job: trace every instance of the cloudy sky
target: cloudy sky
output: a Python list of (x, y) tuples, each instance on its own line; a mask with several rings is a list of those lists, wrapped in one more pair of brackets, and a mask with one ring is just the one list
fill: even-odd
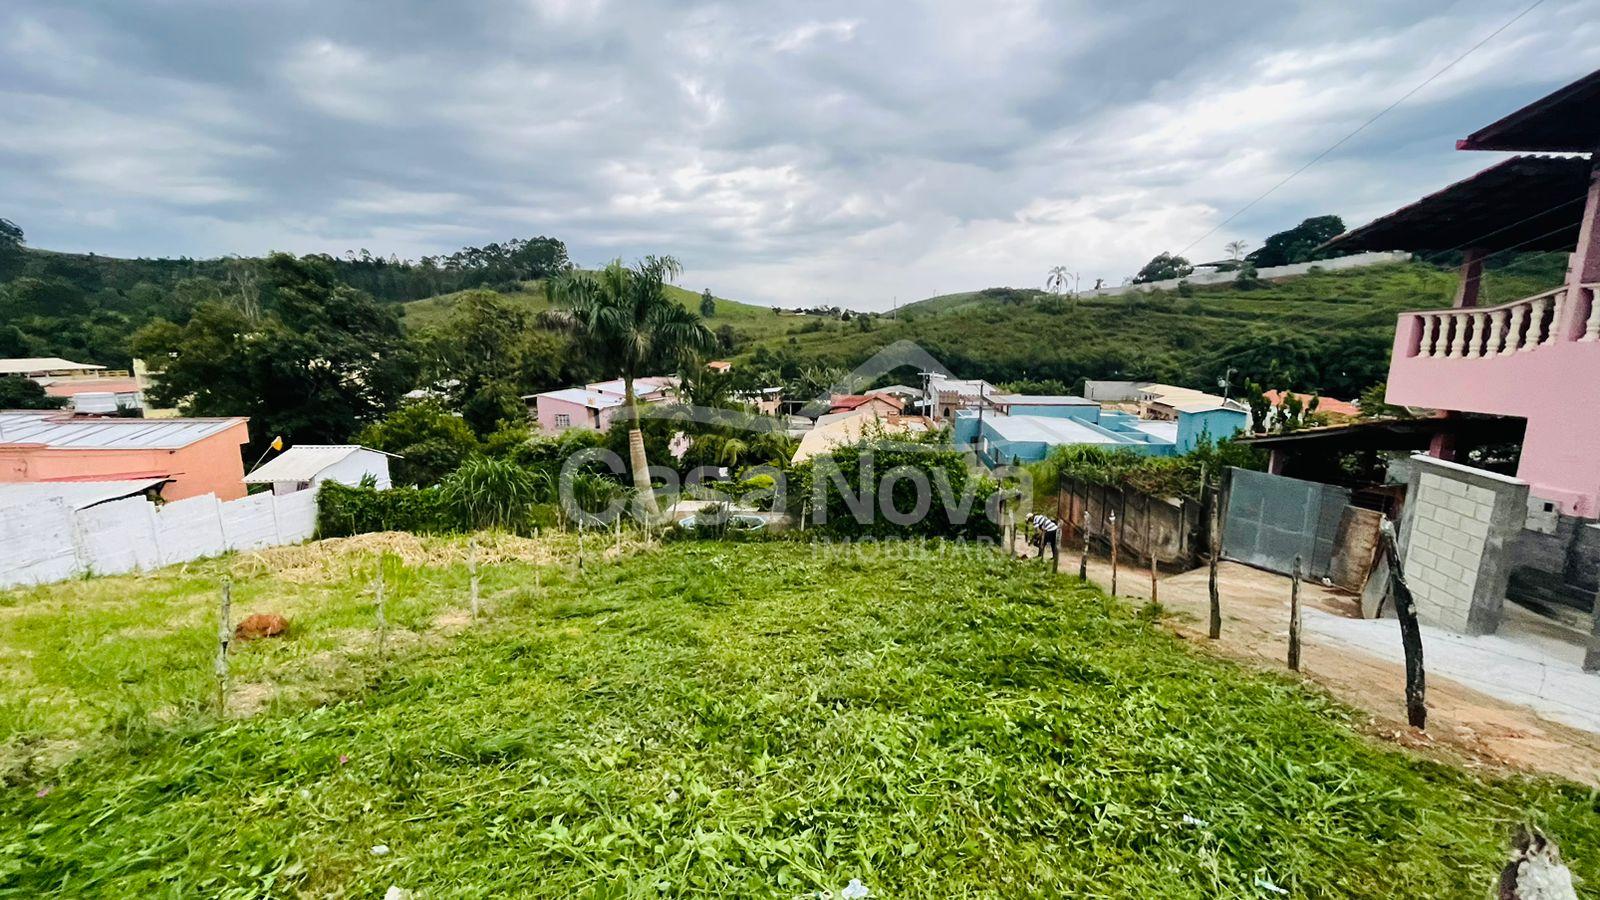
[[(18, 222), (36, 247), (120, 255), (199, 256), (362, 249), (410, 258), (513, 236), (557, 235), (580, 263), (669, 251), (685, 262), (684, 285), (765, 304), (831, 303), (873, 310), (938, 293), (1000, 285), (1038, 286), (1055, 263), (1115, 284), (1160, 249), (1179, 250), (1529, 5), (1527, 0), (1440, 2), (1104, 2), (674, 3), (664, 0), (238, 1), (228, 0), (10, 0), (0, 7), (0, 215)], [(1453, 139), (1600, 65), (1600, 0), (1548, 0), (1324, 162), (1191, 249), (1190, 259), (1215, 259), (1234, 237), (1254, 243), (1308, 215), (1337, 212), (1353, 225), (1493, 162), (1492, 155), (1453, 152)]]

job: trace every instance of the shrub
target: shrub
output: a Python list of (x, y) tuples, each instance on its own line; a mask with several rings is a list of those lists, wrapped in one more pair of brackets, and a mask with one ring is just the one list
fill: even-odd
[(478, 438), (464, 421), (437, 401), (425, 400), (407, 404), (361, 431), (355, 438), (356, 442), (368, 447), (399, 455), (393, 464), (393, 479), (399, 484), (434, 485), (480, 448)]
[[(832, 451), (791, 469), (790, 489), (786, 501), (792, 514), (808, 514), (807, 526), (828, 537), (917, 537), (986, 538), (998, 536), (998, 529), (987, 513), (997, 486), (990, 478), (973, 476), (963, 455), (950, 446), (876, 436)], [(925, 515), (911, 516), (925, 499), (928, 504)], [(818, 509), (824, 513), (825, 522), (815, 522)], [(927, 486), (928, 496), (922, 498), (919, 483)], [(889, 486), (889, 497), (879, 496), (884, 486)], [(894, 511), (893, 517), (885, 512), (886, 507)], [(910, 521), (894, 521), (897, 516)]]
[(501, 528), (515, 530), (526, 525), (532, 505), (549, 493), (547, 480), (510, 460), (475, 456), (450, 474), (441, 485), (442, 496), (460, 522), (471, 528)]
[(403, 531), (419, 533), (440, 533), (458, 530), (458, 520), (439, 487), (418, 488), (402, 486), (380, 491), (370, 487), (352, 487), (329, 481), (322, 483), (317, 496), (317, 535), (320, 539), (381, 531)]

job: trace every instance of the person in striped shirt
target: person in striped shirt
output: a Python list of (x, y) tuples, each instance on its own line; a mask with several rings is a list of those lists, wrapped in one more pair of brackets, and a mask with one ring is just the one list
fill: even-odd
[(1050, 517), (1040, 514), (1032, 514), (1027, 520), (1034, 532), (1033, 539), (1029, 542), (1036, 545), (1040, 549), (1036, 558), (1042, 557), (1047, 544), (1050, 548), (1054, 558), (1059, 552), (1058, 540), (1059, 536), (1059, 524)]

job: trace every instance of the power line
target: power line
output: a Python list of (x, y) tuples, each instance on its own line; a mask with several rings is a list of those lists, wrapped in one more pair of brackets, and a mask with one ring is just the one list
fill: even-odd
[(1182, 256), (1199, 243), (1209, 237), (1323, 159), (1461, 62), (1468, 56), (1542, 4), (1545, 0), (1535, 0), (1532, 4), (1522, 10), (1464, 52), (1320, 153), (1183, 248), (1177, 255)]

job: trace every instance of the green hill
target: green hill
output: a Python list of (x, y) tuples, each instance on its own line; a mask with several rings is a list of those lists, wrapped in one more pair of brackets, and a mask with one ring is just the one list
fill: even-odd
[[(706, 322), (714, 331), (726, 326), (732, 329), (736, 348), (752, 342), (781, 336), (806, 327), (808, 322), (821, 321), (820, 317), (784, 313), (780, 315), (771, 308), (714, 296), (717, 311)], [(461, 292), (455, 292), (404, 303), (405, 319), (408, 328), (415, 330), (430, 327), (445, 319)], [(522, 290), (503, 294), (506, 299), (533, 315), (552, 307), (544, 281), (523, 282)], [(668, 285), (668, 293), (689, 309), (699, 312), (701, 295), (693, 291)]]
[[(1232, 368), (1235, 385), (1248, 377), (1270, 387), (1289, 387), (1349, 398), (1385, 378), (1398, 311), (1449, 306), (1457, 286), (1456, 271), (1414, 262), (1349, 271), (1317, 273), (1243, 290), (1230, 285), (1107, 297), (1060, 297), (1040, 291), (1003, 288), (938, 296), (901, 308), (897, 317), (808, 323), (787, 340), (766, 339), (748, 352), (753, 362), (789, 370), (822, 364), (850, 369), (895, 340), (918, 342), (959, 375), (998, 382), (1056, 380), (1075, 390), (1086, 379), (1149, 379), (1202, 388), (1212, 386)], [(1560, 283), (1560, 260), (1540, 255), (1488, 273), (1484, 282), (1489, 304), (1531, 294)]]

